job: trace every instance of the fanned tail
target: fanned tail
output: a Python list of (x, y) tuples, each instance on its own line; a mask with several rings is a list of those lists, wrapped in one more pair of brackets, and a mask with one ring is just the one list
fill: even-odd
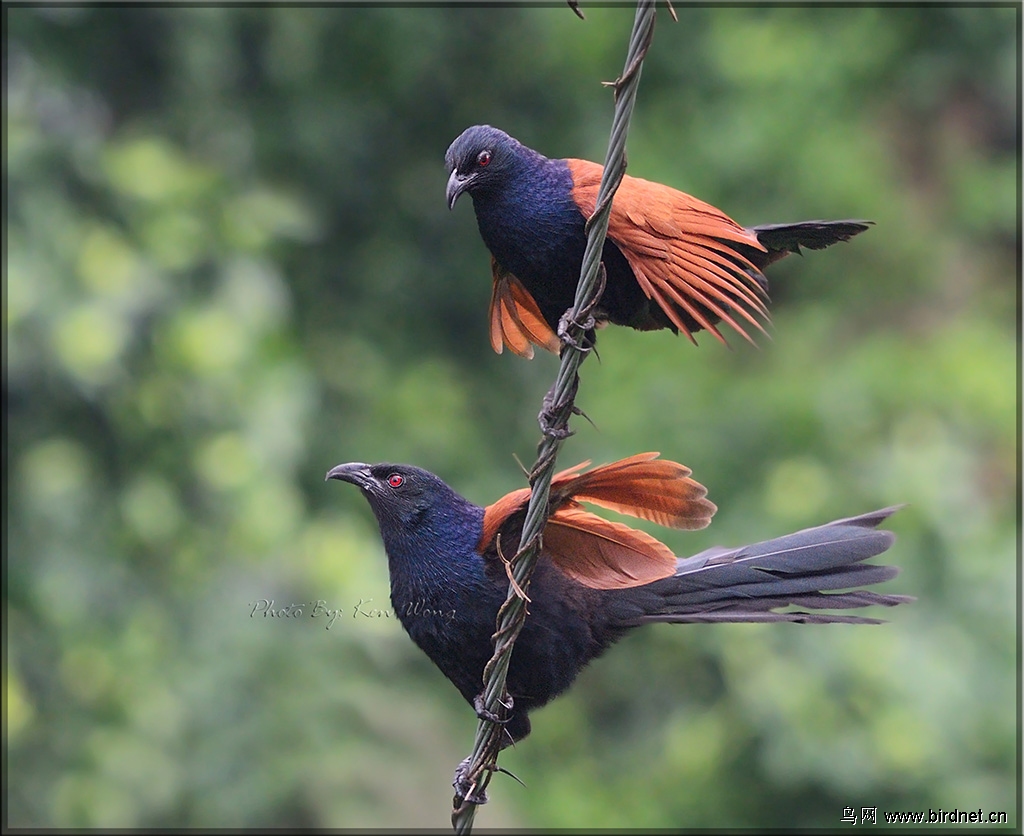
[(893, 606), (913, 600), (909, 596), (877, 593), (860, 588), (889, 580), (899, 574), (896, 567), (863, 563), (868, 559), (886, 551), (895, 540), (893, 533), (875, 528), (897, 510), (895, 506), (735, 549), (717, 547), (678, 561), (675, 575), (619, 594), (616, 625), (625, 627), (654, 622), (690, 623), (726, 622), (879, 623), (879, 619), (814, 611), (878, 606)]

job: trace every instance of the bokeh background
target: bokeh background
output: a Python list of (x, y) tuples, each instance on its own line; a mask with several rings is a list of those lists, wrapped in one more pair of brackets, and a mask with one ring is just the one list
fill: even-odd
[[(448, 826), (453, 767), (470, 749), (476, 718), (389, 616), (386, 561), (369, 508), (354, 489), (322, 480), (342, 460), (401, 460), (430, 468), (481, 505), (525, 483), (515, 457), (531, 463), (539, 434), (535, 418), (558, 361), (493, 355), (486, 334), (490, 266), (468, 200), (447, 212), (443, 151), (468, 124), (493, 123), (549, 155), (603, 159), (613, 106), (607, 81), (621, 72), (633, 9), (586, 7), (586, 22), (558, 5), (547, 8), (5, 8), (7, 99), (5, 445), (7, 651), (4, 670), (7, 821), (12, 826)], [(773, 329), (760, 348), (609, 329), (583, 370), (579, 403), (597, 426), (578, 419), (560, 463), (603, 462), (651, 448), (690, 465), (721, 510), (706, 532), (659, 532), (678, 553), (751, 541), (894, 503), (909, 503), (890, 522), (899, 539), (886, 556), (904, 569), (884, 590), (917, 595), (879, 627), (661, 626), (636, 632), (583, 674), (572, 692), (535, 715), (533, 736), (501, 758), (529, 787), (498, 777), (479, 826), (840, 827), (843, 808), (1004, 810), (1018, 829), (1016, 605), (1019, 8), (680, 8), (678, 25), (662, 10), (629, 137), (630, 172), (698, 194), (745, 224), (863, 216), (878, 224), (856, 240), (772, 268)], [(314, 615), (316, 600), (341, 616)], [(279, 616), (252, 612), (265, 599)]]

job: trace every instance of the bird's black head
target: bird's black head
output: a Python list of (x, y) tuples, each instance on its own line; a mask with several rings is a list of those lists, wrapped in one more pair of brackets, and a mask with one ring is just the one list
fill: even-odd
[(387, 463), (371, 464), (353, 462), (335, 466), (326, 475), (327, 480), (335, 479), (353, 484), (361, 489), (382, 526), (388, 521), (404, 526), (412, 524), (440, 498), (440, 494), (447, 494), (450, 490), (447, 485), (432, 473), (409, 465)]
[(499, 129), (486, 125), (478, 125), (466, 129), (449, 147), (445, 156), (446, 167), (450, 174), (446, 190), (449, 209), (453, 208), (459, 196), (466, 191), (472, 193), (482, 191), (501, 184), (523, 146), (515, 139)]
[(384, 535), (400, 531), (411, 534), (422, 521), (429, 527), (467, 514), (475, 519), (481, 510), (465, 499), (433, 473), (411, 465), (388, 463), (369, 464), (357, 462), (338, 465), (327, 472), (326, 478), (349, 482), (359, 487), (371, 506)]
[(349, 482), (360, 488), (376, 517), (392, 571), (392, 584), (394, 588), (396, 571), (432, 565), (435, 572), (449, 565), (457, 554), (473, 554), (481, 537), (484, 509), (466, 500), (437, 476), (425, 470), (409, 465), (388, 463), (370, 464), (352, 462), (334, 467), (326, 474), (326, 478)]

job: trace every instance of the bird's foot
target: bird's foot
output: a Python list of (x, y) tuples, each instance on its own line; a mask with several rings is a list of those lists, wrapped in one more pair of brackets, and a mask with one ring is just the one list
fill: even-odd
[(470, 803), (478, 805), (486, 804), (488, 799), (485, 791), (476, 792), (477, 781), (471, 780), (470, 771), (472, 756), (463, 759), (456, 769), (452, 785), (455, 791), (455, 802), (453, 806), (457, 809), (465, 803)]
[[(556, 333), (563, 347), (569, 347), (582, 353), (588, 353), (594, 350), (593, 340), (586, 335), (592, 334), (597, 325), (597, 321), (592, 315), (587, 314), (580, 321), (572, 318), (572, 309), (568, 309), (559, 319)], [(574, 325), (582, 331), (584, 335), (583, 339), (579, 340), (573, 337), (570, 329)]]
[(583, 414), (575, 405), (574, 402), (579, 383), (579, 377), (575, 375), (567, 391), (560, 399), (556, 392), (557, 383), (545, 394), (538, 419), (543, 435), (560, 441), (570, 437), (573, 433), (568, 427), (568, 418), (574, 414)]
[(559, 426), (559, 422), (549, 414), (542, 411), (538, 416), (543, 435), (557, 440), (562, 441), (572, 436), (574, 432), (567, 428)]
[[(478, 782), (470, 778), (471, 757), (467, 757), (460, 763), (456, 769), (452, 784), (455, 791), (455, 797), (453, 801), (453, 806), (457, 811), (467, 803), (481, 805), (487, 803), (488, 799), (486, 791), (482, 790), (477, 791)], [(484, 767), (484, 771), (496, 772), (508, 775), (523, 787), (527, 786), (520, 778), (510, 771), (493, 763)]]
[[(508, 723), (512, 716), (501, 717), (497, 714), (488, 710), (485, 706), (483, 694), (479, 694), (474, 697), (473, 705), (478, 718), (501, 725)], [(507, 702), (499, 701), (504, 708), (507, 714), (512, 711), (514, 704), (514, 700), (511, 694), (507, 694)]]
[[(594, 350), (594, 332), (599, 323), (594, 314), (605, 290), (607, 277), (605, 265), (602, 261), (599, 265), (595, 288), (589, 300), (578, 312), (574, 312), (574, 308), (570, 308), (563, 313), (559, 320), (556, 333), (562, 344), (563, 349), (570, 347), (584, 354)], [(571, 332), (571, 327), (576, 327), (583, 333), (583, 339), (575, 339)]]
[[(544, 400), (544, 405), (538, 416), (538, 420), (543, 436), (562, 441), (572, 436), (574, 432), (570, 430), (561, 416), (562, 409), (551, 404), (552, 399), (549, 394)], [(570, 414), (579, 414), (578, 410), (574, 405)]]

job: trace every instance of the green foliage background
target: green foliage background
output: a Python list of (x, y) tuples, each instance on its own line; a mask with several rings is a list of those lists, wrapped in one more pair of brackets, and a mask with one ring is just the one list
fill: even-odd
[[(445, 209), (443, 150), (466, 125), (489, 121), (549, 155), (603, 159), (612, 107), (605, 81), (620, 73), (633, 10), (591, 7), (582, 23), (565, 8), (5, 8), (7, 123), (6, 363), (7, 649), (4, 672), (8, 824), (19, 826), (447, 826), (452, 768), (470, 750), (474, 715), (387, 615), (388, 598), (386, 562), (370, 512), (356, 491), (321, 481), (328, 466), (351, 459), (406, 461), (429, 467), (481, 505), (525, 483), (513, 455), (532, 462), (540, 403), (557, 361), (493, 355), (487, 344), (488, 259), (468, 203)], [(502, 758), (529, 786), (496, 780), (480, 826), (839, 827), (843, 808), (1004, 810), (1016, 828), (1016, 377), (1019, 7), (681, 8), (678, 25), (662, 12), (629, 139), (630, 172), (695, 193), (747, 224), (825, 217), (872, 217), (878, 226), (849, 244), (780, 263), (771, 272), (774, 329), (760, 349), (609, 329), (585, 369), (578, 404), (592, 417), (564, 447), (562, 463), (603, 462), (651, 448), (688, 464), (722, 510), (704, 533), (659, 533), (680, 553), (761, 539), (893, 503), (909, 503), (892, 521), (901, 576), (885, 589), (919, 596), (881, 627), (666, 626), (638, 631), (583, 674), (573, 691), (536, 715), (532, 737)], [(251, 615), (259, 600), (308, 605), (296, 618)], [(343, 610), (334, 624), (307, 604)]]

